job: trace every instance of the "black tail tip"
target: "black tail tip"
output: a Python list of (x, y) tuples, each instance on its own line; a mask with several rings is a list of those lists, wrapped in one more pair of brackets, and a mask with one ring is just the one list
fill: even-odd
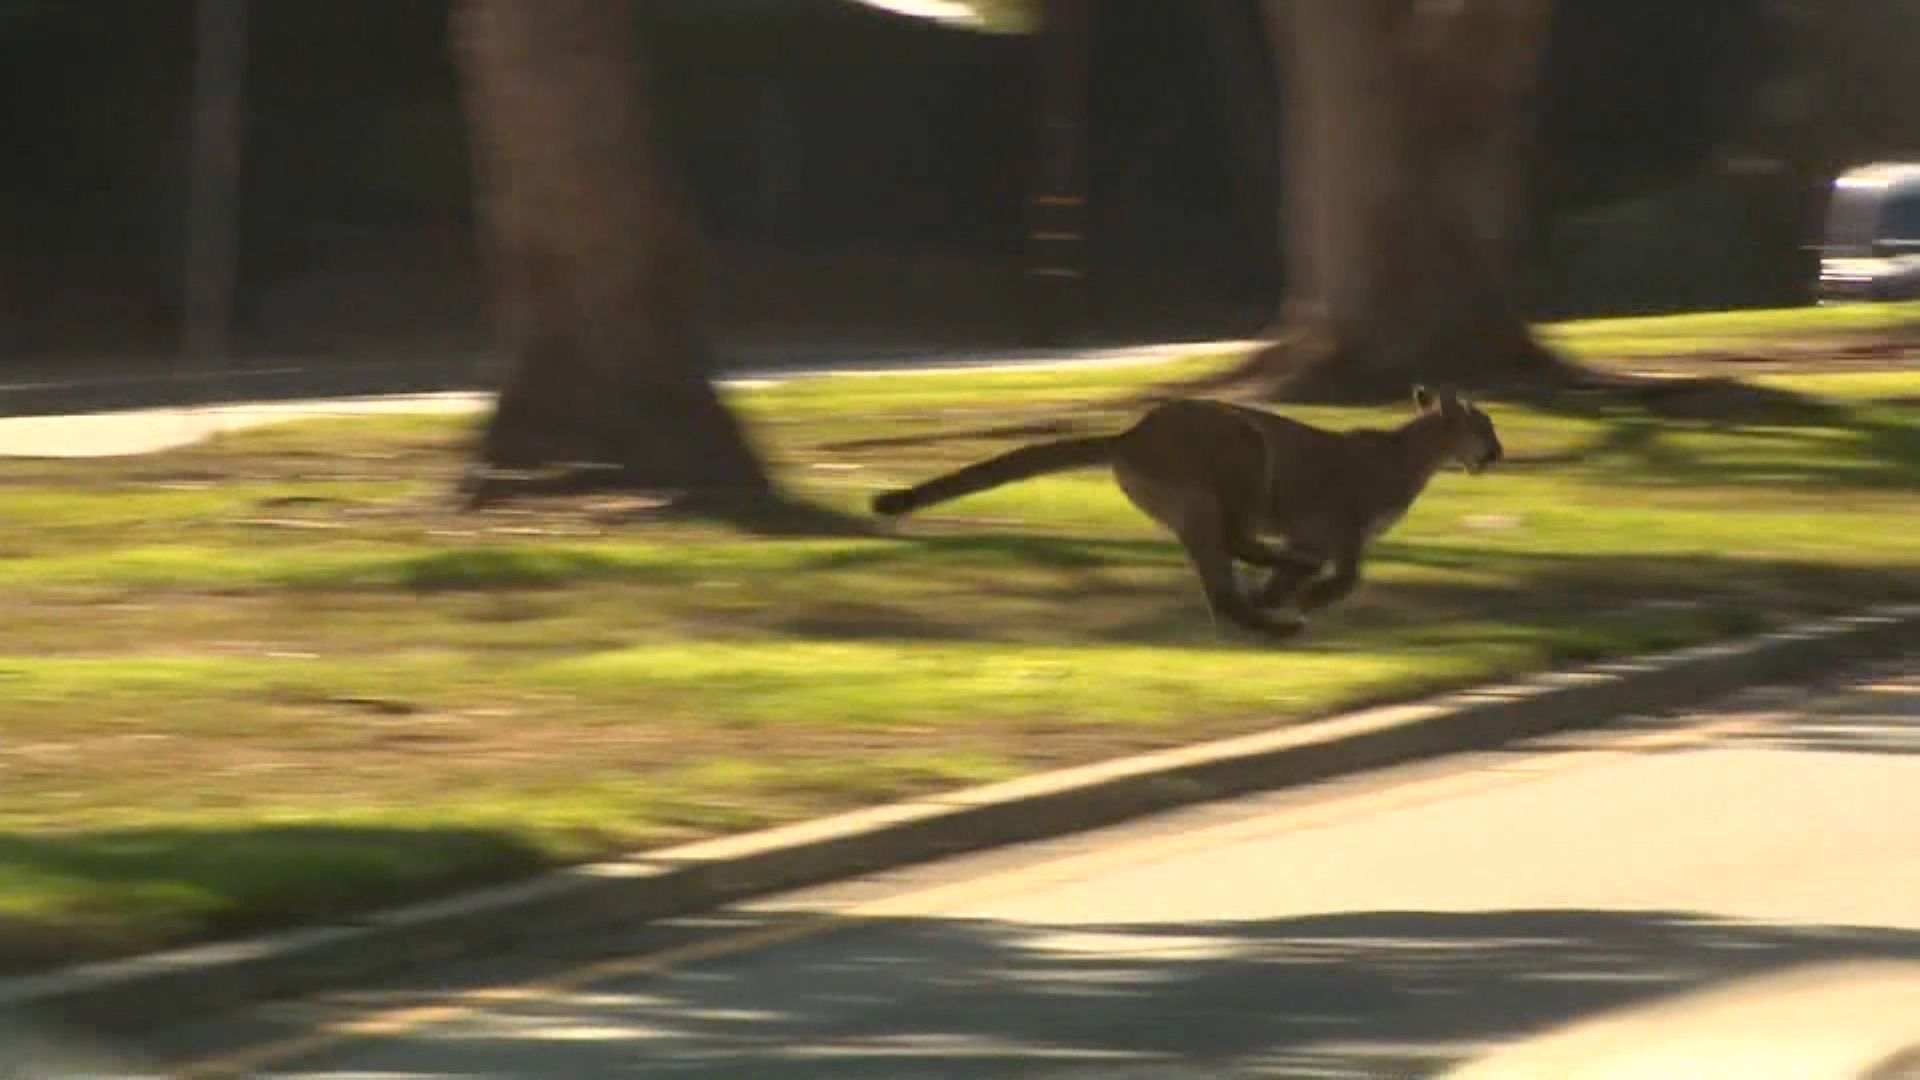
[(907, 513), (914, 507), (911, 489), (897, 489), (876, 495), (871, 502), (871, 507), (875, 513), (887, 516), (896, 516)]

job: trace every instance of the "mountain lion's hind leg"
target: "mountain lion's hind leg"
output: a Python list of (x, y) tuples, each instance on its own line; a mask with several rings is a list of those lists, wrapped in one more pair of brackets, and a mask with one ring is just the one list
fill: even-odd
[(1202, 583), (1210, 609), (1217, 622), (1222, 617), (1242, 628), (1276, 640), (1293, 636), (1305, 627), (1301, 619), (1277, 619), (1256, 608), (1241, 592), (1233, 570), (1233, 555), (1221, 531), (1218, 516), (1208, 516), (1206, 520), (1189, 522), (1177, 535)]

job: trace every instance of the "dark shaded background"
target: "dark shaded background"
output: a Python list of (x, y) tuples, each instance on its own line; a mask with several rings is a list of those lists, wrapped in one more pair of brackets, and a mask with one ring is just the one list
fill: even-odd
[[(832, 0), (671, 0), (635, 6), (648, 28), (654, 82), (674, 145), (721, 262), (716, 312), (728, 343), (999, 344), (1017, 339), (1024, 203), (1035, 168), (1039, 45), (1035, 39), (957, 33)], [(1810, 229), (1832, 148), (1811, 146), (1805, 75), (1828, 41), (1790, 21), (1795, 5), (1772, 0), (1561, 0), (1549, 66), (1540, 172), (1541, 220), (1530, 247), (1538, 312), (1551, 315), (1794, 303), (1807, 298)], [(468, 166), (442, 0), (277, 0), (252, 6), (237, 345), (246, 363), (470, 354), (485, 332), (470, 227)], [(0, 365), (177, 365), (187, 176), (192, 7), (190, 0), (0, 0)], [(1276, 251), (1272, 76), (1251, 0), (1101, 0), (1092, 33), (1087, 338), (1249, 333), (1261, 326), (1283, 288)], [(1855, 127), (1872, 123), (1915, 95), (1887, 68), (1849, 62)], [(1916, 5), (1890, 0), (1859, 18), (1901, 18)]]

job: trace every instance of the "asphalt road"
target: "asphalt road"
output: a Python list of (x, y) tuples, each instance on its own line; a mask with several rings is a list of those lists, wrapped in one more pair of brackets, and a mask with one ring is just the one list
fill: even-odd
[(175, 1073), (347, 1077), (491, 1076), (998, 1077), (1459, 1077), (1916, 1078), (1920, 1064), (1920, 654), (1807, 689), (1757, 691), (1696, 714), (1620, 721), (1602, 730), (1186, 811), (1087, 835), (978, 855), (745, 905), (708, 917), (545, 946), (367, 992), (274, 1006), (151, 1036), (139, 1050)]

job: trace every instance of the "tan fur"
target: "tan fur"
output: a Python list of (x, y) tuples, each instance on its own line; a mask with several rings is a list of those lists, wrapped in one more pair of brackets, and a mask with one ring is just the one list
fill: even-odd
[[(1174, 533), (1200, 578), (1213, 614), (1275, 638), (1289, 636), (1304, 627), (1304, 614), (1338, 601), (1357, 585), (1365, 547), (1400, 519), (1437, 470), (1451, 461), (1478, 473), (1504, 453), (1490, 419), (1458, 394), (1416, 388), (1416, 416), (1394, 430), (1331, 431), (1248, 406), (1208, 400), (1176, 400), (1157, 405), (1122, 434), (1034, 444), (873, 499), (876, 512), (895, 515), (1037, 475), (1105, 463), (1132, 504)], [(1270, 576), (1254, 596), (1242, 594), (1235, 577), (1235, 562), (1266, 567)], [(1277, 617), (1271, 610), (1290, 606), (1299, 613)]]

